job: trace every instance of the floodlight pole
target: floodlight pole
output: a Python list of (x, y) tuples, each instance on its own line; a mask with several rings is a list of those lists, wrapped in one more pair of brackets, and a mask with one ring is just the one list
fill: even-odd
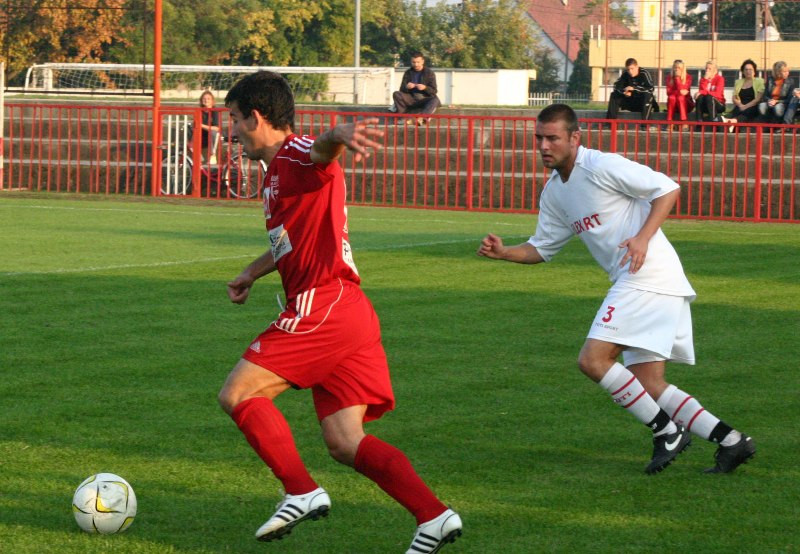
[(156, 196), (160, 190), (160, 184), (158, 181), (161, 177), (159, 169), (161, 162), (161, 149), (160, 151), (161, 137), (160, 106), (160, 84), (161, 62), (162, 34), (162, 0), (155, 0), (154, 12), (154, 40), (153, 63), (154, 68), (153, 85), (152, 137), (151, 154), (152, 165), (151, 176), (151, 195)]

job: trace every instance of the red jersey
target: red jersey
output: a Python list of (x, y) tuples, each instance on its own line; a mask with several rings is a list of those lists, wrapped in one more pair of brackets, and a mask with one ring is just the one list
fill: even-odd
[(353, 260), (348, 238), (347, 215), (345, 203), (346, 187), (342, 168), (336, 160), (322, 165), (311, 161), (310, 154), (314, 137), (291, 135), (287, 137), (279, 151), (270, 163), (263, 182), (264, 211), (271, 250), (281, 278), (287, 301), (291, 302), (298, 294), (339, 278), (359, 284), (360, 280)]

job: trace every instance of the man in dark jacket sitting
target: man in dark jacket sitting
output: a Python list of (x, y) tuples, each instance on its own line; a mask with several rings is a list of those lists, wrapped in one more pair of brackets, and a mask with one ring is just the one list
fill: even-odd
[(653, 110), (658, 111), (658, 106), (653, 96), (654, 86), (652, 79), (648, 71), (639, 67), (636, 59), (630, 58), (625, 61), (626, 69), (615, 83), (609, 101), (606, 119), (616, 119), (620, 109), (641, 112), (643, 120), (648, 120)]
[[(399, 113), (408, 113), (431, 114), (441, 105), (437, 95), (436, 75), (432, 70), (424, 65), (425, 59), (421, 53), (416, 52), (411, 55), (411, 67), (404, 73), (399, 91), (393, 93), (394, 105), (392, 111)], [(421, 123), (425, 121), (420, 118), (416, 122)]]

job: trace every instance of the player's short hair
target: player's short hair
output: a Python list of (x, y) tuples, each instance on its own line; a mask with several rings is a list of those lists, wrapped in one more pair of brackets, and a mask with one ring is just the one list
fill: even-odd
[(248, 75), (241, 79), (230, 89), (225, 99), (225, 105), (229, 108), (234, 101), (244, 117), (249, 117), (253, 110), (257, 110), (275, 129), (289, 129), (294, 132), (295, 104), (291, 87), (286, 79), (278, 73), (267, 71), (259, 71)]
[(625, 62), (625, 67), (627, 68), (631, 66), (632, 65), (637, 65), (638, 67), (638, 63), (636, 59), (634, 58), (628, 58)]
[(423, 58), (423, 60), (425, 59), (424, 55), (420, 52), (419, 51), (415, 51), (411, 53), (410, 58), (410, 59), (419, 58)]
[(579, 130), (579, 125), (577, 116), (574, 110), (569, 106), (565, 104), (560, 104), (556, 103), (546, 107), (537, 115), (537, 122), (548, 123), (552, 123), (558, 121), (564, 121), (567, 130), (570, 135)]

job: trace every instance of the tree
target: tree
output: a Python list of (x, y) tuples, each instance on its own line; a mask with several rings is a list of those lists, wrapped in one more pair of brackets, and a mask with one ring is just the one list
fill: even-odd
[(11, 1), (0, 6), (0, 17), (7, 23), (2, 30), (3, 57), (7, 64), (9, 84), (21, 84), (26, 68), (36, 63), (53, 62), (99, 62), (105, 58), (111, 45), (124, 31), (123, 17), (125, 0), (96, 0), (93, 5), (85, 0), (61, 0), (57, 2), (50, 0)]
[[(670, 12), (669, 16), (674, 23), (684, 29), (683, 38), (688, 39), (703, 40), (711, 37), (712, 19), (718, 40), (755, 40), (757, 31), (756, 24), (760, 19), (757, 9), (763, 9), (763, 3), (760, 8), (756, 2), (735, 2), (718, 0), (714, 3), (693, 1), (687, 2), (684, 12), (678, 13)], [(774, 6), (770, 8), (772, 19), (784, 38), (797, 40), (800, 27), (800, 3), (788, 0), (775, 0)]]
[(545, 48), (541, 48), (534, 54), (534, 66), (537, 71), (537, 78), (530, 83), (530, 92), (552, 92), (557, 90), (562, 82), (559, 73), (559, 64), (553, 56), (551, 50)]
[(591, 93), (591, 69), (589, 65), (589, 37), (588, 33), (584, 33), (579, 44), (579, 48), (577, 56), (573, 65), (573, 70), (568, 82), (567, 93), (570, 96), (589, 96)]

